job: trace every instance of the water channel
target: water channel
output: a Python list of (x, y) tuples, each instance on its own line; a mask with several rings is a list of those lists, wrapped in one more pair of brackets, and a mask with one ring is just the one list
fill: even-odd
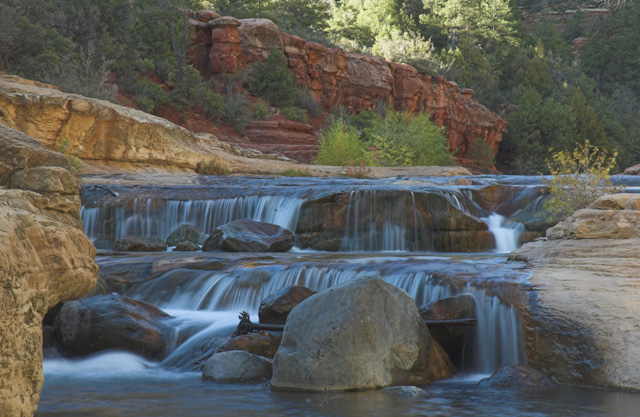
[[(155, 305), (170, 314), (175, 338), (161, 362), (151, 362), (130, 353), (111, 351), (80, 359), (63, 358), (50, 351), (44, 363), (45, 383), (37, 416), (303, 416), (480, 416), (633, 416), (640, 405), (640, 395), (572, 386), (529, 389), (496, 389), (479, 387), (476, 382), (505, 364), (526, 363), (521, 316), (500, 292), (501, 287), (526, 285), (527, 273), (519, 264), (506, 262), (506, 255), (524, 241), (534, 239), (545, 226), (540, 213), (545, 194), (539, 177), (485, 177), (463, 178), (400, 178), (383, 180), (204, 177), (200, 185), (179, 187), (136, 186), (84, 187), (82, 195), (85, 231), (98, 247), (108, 248), (118, 238), (131, 235), (165, 238), (180, 224), (191, 224), (206, 233), (229, 221), (246, 218), (278, 224), (296, 232), (296, 246), (287, 253), (235, 258), (217, 270), (185, 268), (193, 254), (144, 254), (154, 259), (187, 260), (153, 279), (126, 287), (123, 294)], [(210, 355), (236, 327), (238, 311), (247, 310), (255, 318), (261, 299), (288, 285), (301, 285), (319, 291), (361, 276), (376, 276), (407, 291), (419, 306), (454, 294), (469, 293), (476, 299), (478, 326), (470, 355), (455, 378), (423, 387), (429, 395), (415, 399), (398, 398), (378, 392), (309, 394), (271, 391), (267, 384), (234, 385), (201, 380), (200, 368), (203, 356)], [(97, 259), (102, 268), (136, 259), (137, 255), (116, 253), (102, 249)], [(225, 260), (228, 255), (207, 253)]]

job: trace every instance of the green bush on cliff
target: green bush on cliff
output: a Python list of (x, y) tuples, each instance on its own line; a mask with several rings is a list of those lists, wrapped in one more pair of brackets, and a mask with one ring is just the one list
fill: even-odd
[(250, 76), (247, 83), (248, 90), (254, 95), (263, 99), (273, 106), (284, 108), (293, 105), (296, 99), (296, 89), (294, 85), (293, 76), (287, 64), (281, 51), (274, 46), (270, 51), (265, 61), (253, 64)]
[(429, 165), (446, 166), (455, 164), (455, 158), (448, 152), (447, 139), (444, 128), (438, 126), (430, 120), (430, 115), (426, 113), (411, 114), (406, 112), (398, 112), (389, 108), (383, 116), (373, 113), (368, 126), (363, 129), (365, 137), (369, 139), (369, 146), (375, 149), (374, 154), (375, 162), (382, 166), (424, 166)]
[(366, 148), (366, 144), (361, 140), (359, 135), (355, 128), (351, 126), (341, 119), (336, 119), (320, 136), (318, 141), (319, 145), (318, 154), (314, 162), (321, 165), (343, 166), (352, 164), (357, 161), (369, 161), (369, 154)]
[(615, 166), (616, 152), (609, 158), (607, 152), (599, 149), (587, 140), (582, 144), (578, 146), (572, 151), (560, 151), (553, 154), (552, 159), (548, 164), (549, 170), (553, 176), (551, 179), (543, 178), (544, 182), (549, 186), (550, 198), (545, 202), (544, 207), (550, 218), (563, 218), (568, 216), (578, 209), (584, 208), (595, 201), (600, 196), (620, 191), (620, 188), (613, 185), (610, 180), (609, 172)]

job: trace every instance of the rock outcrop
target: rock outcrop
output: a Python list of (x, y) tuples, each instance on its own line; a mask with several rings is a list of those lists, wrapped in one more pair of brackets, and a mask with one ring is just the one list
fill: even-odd
[(272, 374), (272, 364), (271, 360), (243, 351), (231, 351), (214, 354), (204, 365), (203, 370), (203, 379), (208, 379), (223, 382), (259, 382), (268, 380)]
[(63, 155), (46, 150), (37, 140), (15, 130), (0, 125), (0, 288), (0, 402), (0, 416), (33, 416), (38, 404), (39, 394), (43, 382), (42, 359), (42, 323), (45, 313), (59, 302), (81, 297), (95, 286), (98, 268), (94, 261), (96, 250), (83, 233), (80, 218), (79, 184), (76, 172)]
[[(524, 288), (527, 301), (523, 308), (527, 360), (531, 366), (562, 382), (617, 388), (640, 390), (640, 350), (637, 343), (640, 338), (640, 330), (637, 325), (640, 307), (636, 300), (640, 279), (637, 272), (640, 268), (640, 239), (634, 234), (628, 235), (626, 231), (638, 230), (637, 211), (628, 209), (635, 207), (636, 196), (619, 194), (602, 198), (594, 205), (596, 209), (581, 210), (555, 227), (555, 231), (568, 231), (555, 235), (567, 238), (529, 243), (512, 253), (509, 258), (526, 262), (532, 274)], [(622, 210), (610, 210), (617, 206)]]
[(281, 345), (274, 359), (273, 377), (271, 383), (272, 388), (282, 390), (332, 391), (372, 389), (396, 385), (406, 385), (423, 384), (451, 376), (452, 366), (442, 349), (430, 336), (429, 332), (420, 316), (413, 300), (407, 293), (379, 279), (359, 278), (345, 285), (328, 289), (309, 298), (293, 309), (287, 320)]
[[(356, 191), (349, 193), (325, 193), (307, 201), (302, 205), (296, 229), (296, 246), (326, 251), (349, 250), (386, 250), (403, 248), (412, 250), (473, 252), (493, 249), (495, 245), (493, 234), (489, 232), (486, 224), (453, 206), (446, 197), (438, 193), (398, 191)], [(384, 248), (384, 226), (390, 223), (405, 229), (401, 233), (402, 241), (395, 242), (394, 248)], [(377, 209), (371, 210), (374, 203)]]
[(376, 103), (382, 102), (398, 110), (407, 110), (411, 112), (425, 111), (430, 113), (438, 124), (447, 128), (449, 149), (458, 151), (457, 156), (464, 159), (473, 140), (482, 137), (496, 153), (508, 123), (471, 98), (472, 90), (460, 91), (457, 85), (440, 77), (422, 76), (411, 65), (390, 63), (381, 58), (346, 52), (339, 48), (329, 48), (280, 31), (274, 23), (266, 19), (248, 19), (240, 20), (230, 17), (221, 17), (204, 22), (209, 16), (201, 20), (191, 20), (196, 28), (196, 48), (192, 60), (204, 76), (231, 74), (244, 70), (254, 62), (265, 60), (271, 48), (275, 47), (283, 52), (297, 84), (308, 89), (319, 103), (327, 110), (336, 105), (342, 105), (355, 112), (375, 107)]
[(299, 286), (288, 286), (268, 296), (261, 302), (258, 313), (260, 323), (277, 324), (285, 324), (286, 319), (293, 308), (309, 297), (317, 293), (317, 292), (305, 287)]

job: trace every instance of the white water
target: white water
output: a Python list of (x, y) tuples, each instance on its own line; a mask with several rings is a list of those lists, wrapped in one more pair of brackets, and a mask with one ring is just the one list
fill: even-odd
[(92, 240), (103, 238), (116, 240), (128, 235), (154, 237), (165, 239), (177, 227), (182, 224), (191, 224), (207, 234), (219, 226), (235, 220), (247, 218), (258, 221), (276, 224), (290, 230), (295, 230), (303, 199), (281, 196), (246, 196), (244, 197), (188, 201), (176, 200), (134, 199), (127, 210), (124, 205), (112, 206), (101, 206), (82, 209), (81, 215), (85, 228), (85, 234)]
[[(175, 317), (172, 322), (176, 329), (176, 335), (162, 366), (191, 370), (199, 358), (193, 354), (211, 346), (209, 341), (230, 334), (237, 323), (238, 311), (247, 310), (255, 317), (260, 303), (264, 298), (284, 287), (292, 285), (304, 286), (319, 291), (348, 282), (361, 276), (378, 277), (406, 291), (415, 299), (418, 306), (455, 295), (449, 287), (437, 284), (429, 273), (406, 267), (403, 258), (373, 259), (351, 258), (329, 266), (303, 262), (287, 265), (265, 262), (237, 265), (224, 271), (192, 271), (191, 275), (185, 275), (185, 271), (168, 273), (136, 288), (126, 295), (149, 302), (167, 311)], [(479, 322), (477, 333), (475, 360), (477, 372), (490, 372), (503, 365), (522, 362), (524, 358), (520, 318), (514, 309), (501, 303), (497, 298), (487, 296), (481, 291), (469, 287), (466, 291), (475, 297)]]
[(484, 219), (481, 219), (486, 222), (489, 228), (489, 230), (494, 236), (496, 244), (496, 252), (501, 253), (509, 253), (518, 248), (520, 234), (523, 228), (522, 224), (518, 223), (507, 225), (505, 217), (495, 213)]

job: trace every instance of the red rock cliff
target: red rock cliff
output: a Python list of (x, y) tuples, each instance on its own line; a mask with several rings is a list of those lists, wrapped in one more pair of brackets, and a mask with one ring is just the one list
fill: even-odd
[(205, 77), (223, 74), (232, 74), (248, 67), (254, 62), (264, 60), (272, 46), (282, 50), (297, 82), (310, 90), (313, 96), (328, 110), (335, 105), (343, 105), (355, 112), (372, 108), (380, 101), (398, 110), (423, 111), (431, 113), (435, 122), (447, 129), (449, 150), (458, 150), (457, 158), (464, 159), (471, 143), (476, 137), (482, 137), (496, 153), (503, 136), (507, 129), (507, 122), (471, 98), (473, 91), (468, 89), (459, 90), (458, 85), (441, 77), (421, 76), (414, 67), (403, 64), (390, 63), (381, 58), (346, 52), (339, 48), (330, 48), (281, 32), (272, 21), (264, 19), (251, 19), (239, 20), (232, 17), (218, 17), (214, 12), (200, 11), (190, 22), (196, 26), (196, 48), (192, 58), (196, 66)]

